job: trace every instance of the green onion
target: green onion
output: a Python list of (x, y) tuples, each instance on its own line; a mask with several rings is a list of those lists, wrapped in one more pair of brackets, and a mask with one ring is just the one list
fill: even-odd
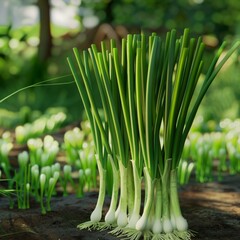
[[(235, 50), (240, 46), (240, 42), (236, 43), (219, 62), (219, 58), (225, 47), (225, 43), (220, 47), (208, 69), (207, 73), (199, 92), (195, 91), (203, 66), (204, 45), (201, 38), (196, 39), (190, 37), (189, 29), (185, 29), (183, 34), (179, 39), (175, 30), (168, 32), (165, 39), (158, 36), (154, 33), (147, 38), (144, 34), (138, 35), (129, 35), (122, 40), (121, 52), (116, 48), (116, 43), (112, 40), (108, 50), (105, 43), (101, 43), (101, 51), (94, 45), (86, 51), (80, 52), (74, 47), (74, 55), (77, 67), (72, 56), (67, 59), (80, 94), (90, 125), (94, 140), (100, 183), (98, 201), (89, 221), (78, 226), (81, 229), (112, 229), (111, 233), (126, 239), (138, 239), (142, 236), (146, 239), (190, 239), (192, 235), (186, 220), (182, 215), (177, 192), (177, 171), (182, 155), (185, 142), (200, 104), (208, 88), (223, 65)], [(114, 174), (111, 204), (103, 222), (102, 209), (105, 196), (107, 166), (111, 166), (110, 170)], [(143, 202), (141, 198), (142, 179), (144, 179), (145, 198)]]
[(46, 180), (46, 176), (43, 172), (40, 176), (40, 198), (41, 212), (42, 214), (46, 214), (46, 209), (44, 205), (44, 195), (46, 188), (45, 189)]
[(52, 176), (49, 180), (49, 186), (47, 194), (47, 198), (46, 203), (47, 207), (47, 211), (51, 211), (51, 207), (50, 204), (51, 198), (53, 194), (54, 190), (55, 187), (59, 177), (59, 172), (55, 171), (57, 172), (54, 172), (53, 177)]
[(13, 146), (13, 144), (3, 139), (0, 139), (0, 157), (1, 161), (0, 166), (2, 167), (3, 171), (6, 176), (7, 179), (11, 179), (11, 168), (9, 159), (8, 155)]
[(68, 184), (69, 181), (74, 188), (74, 183), (71, 175), (72, 171), (72, 167), (69, 165), (64, 165), (63, 170), (63, 196), (67, 196), (68, 194), (67, 188)]
[(83, 169), (80, 169), (79, 172), (79, 184), (78, 189), (76, 194), (78, 198), (79, 197), (80, 198), (84, 196), (84, 192), (85, 178)]
[(18, 174), (15, 175), (16, 179), (16, 186), (18, 205), (19, 209), (25, 209), (29, 208), (29, 202), (30, 184), (29, 185), (30, 177), (30, 170), (28, 162), (29, 162), (29, 155), (27, 151), (22, 151), (18, 156), (19, 170)]

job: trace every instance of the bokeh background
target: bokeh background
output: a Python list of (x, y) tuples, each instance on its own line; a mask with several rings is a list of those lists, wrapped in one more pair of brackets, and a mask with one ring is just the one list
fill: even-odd
[[(232, 0), (221, 0), (215, 1), (207, 0), (67, 0), (0, 0), (0, 99), (21, 88), (49, 79), (59, 78), (50, 82), (53, 85), (37, 86), (20, 92), (0, 103), (0, 127), (5, 128), (12, 128), (20, 124), (33, 121), (47, 112), (64, 112), (67, 117), (65, 124), (80, 120), (82, 116), (82, 107), (79, 95), (70, 73), (66, 59), (72, 52), (73, 46), (83, 50), (93, 43), (99, 44), (102, 40), (114, 38), (120, 43), (120, 39), (129, 33), (156, 32), (160, 35), (164, 35), (169, 29), (176, 28), (180, 34), (184, 28), (189, 27), (193, 36), (202, 36), (206, 46), (206, 66), (223, 40), (227, 41), (229, 46), (240, 37), (240, 1)], [(202, 125), (202, 130), (216, 127), (219, 121), (226, 118), (235, 119), (240, 117), (240, 78), (239, 53), (236, 53), (223, 69), (211, 87), (199, 110), (197, 119)]]

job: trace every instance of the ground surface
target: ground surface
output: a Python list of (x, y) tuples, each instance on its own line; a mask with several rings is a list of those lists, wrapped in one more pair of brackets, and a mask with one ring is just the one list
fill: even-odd
[[(74, 194), (67, 197), (57, 197), (52, 200), (52, 212), (45, 215), (41, 215), (39, 206), (33, 204), (32, 209), (26, 210), (8, 209), (8, 201), (4, 198), (0, 198), (0, 233), (16, 233), (12, 236), (0, 237), (0, 239), (17, 240), (21, 239), (28, 240), (70, 240), (74, 239), (89, 240), (112, 240), (117, 239), (106, 232), (97, 232), (81, 231), (76, 228), (78, 224), (88, 220), (91, 212), (95, 205), (97, 198), (97, 192), (91, 192), (81, 199), (76, 198)], [(193, 239), (198, 240), (240, 240), (240, 175), (236, 176), (227, 176), (224, 181), (220, 183), (211, 183), (203, 184), (191, 183), (187, 186), (181, 189), (180, 194), (182, 208), (184, 215), (188, 220), (190, 228), (198, 233)]]
[[(86, 194), (84, 198), (79, 199), (73, 194), (66, 197), (59, 196), (52, 199), (51, 205), (53, 210), (45, 215), (41, 215), (39, 204), (32, 202), (29, 210), (18, 210), (16, 205), (14, 209), (9, 210), (9, 200), (0, 195), (0, 239), (7, 240), (114, 240), (118, 239), (106, 232), (97, 232), (81, 231), (77, 229), (77, 225), (88, 220), (91, 213), (95, 206), (97, 199), (97, 192), (91, 192)], [(196, 235), (192, 240), (240, 240), (240, 174), (233, 176), (225, 176), (222, 182), (218, 183), (216, 182), (201, 184), (197, 183), (192, 179), (187, 186), (180, 188), (180, 198), (183, 214), (188, 221), (190, 229), (195, 231)], [(17, 162), (17, 154), (21, 151), (26, 150), (26, 146), (17, 146), (16, 143), (10, 157), (12, 165)], [(63, 133), (70, 128), (67, 127), (53, 136), (61, 143)], [(107, 199), (105, 205), (105, 212), (109, 203), (109, 199)], [(10, 234), (4, 237), (3, 234)]]

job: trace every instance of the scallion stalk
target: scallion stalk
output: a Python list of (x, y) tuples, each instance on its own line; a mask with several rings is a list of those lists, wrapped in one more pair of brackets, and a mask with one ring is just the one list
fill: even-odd
[[(203, 83), (198, 94), (195, 90), (203, 67), (204, 44), (201, 39), (190, 38), (189, 30), (185, 29), (183, 35), (179, 39), (175, 30), (167, 32), (165, 40), (154, 33), (147, 38), (144, 34), (138, 35), (129, 35), (123, 39), (121, 53), (117, 48), (115, 43), (112, 39), (109, 50), (103, 42), (99, 51), (95, 45), (81, 53), (74, 47), (74, 54), (79, 70), (76, 67), (72, 56), (67, 59), (83, 102), (84, 108), (89, 119), (96, 150), (100, 182), (99, 197), (89, 222), (80, 224), (80, 228), (100, 229), (113, 228), (112, 233), (126, 239), (138, 239), (143, 235), (145, 239), (191, 239), (191, 234), (186, 220), (182, 215), (178, 197), (177, 170), (183, 150), (184, 144), (200, 104), (210, 85), (223, 65), (235, 50), (240, 47), (240, 42), (236, 43), (219, 63), (217, 63), (224, 48), (225, 42), (220, 48), (209, 67)], [(112, 199), (109, 210), (105, 217), (105, 222), (100, 222), (102, 218), (102, 209), (106, 190), (105, 186), (107, 166), (107, 160), (111, 163), (111, 170), (116, 177), (113, 182)], [(144, 178), (145, 200), (141, 211), (141, 200), (142, 178)], [(133, 185), (135, 190), (131, 191)]]

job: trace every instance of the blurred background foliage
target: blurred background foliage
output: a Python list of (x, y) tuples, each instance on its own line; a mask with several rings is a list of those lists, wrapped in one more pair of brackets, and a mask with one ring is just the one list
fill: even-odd
[[(118, 40), (129, 32), (154, 31), (161, 35), (170, 29), (175, 28), (180, 31), (189, 26), (193, 35), (202, 35), (207, 47), (206, 64), (222, 41), (227, 40), (230, 46), (240, 36), (240, 1), (232, 0), (221, 0), (215, 1), (207, 0), (95, 0), (0, 0), (0, 99), (19, 89), (41, 81), (58, 77), (63, 77), (51, 83), (70, 83), (65, 85), (44, 86), (31, 88), (18, 93), (0, 104), (0, 119), (6, 118), (7, 126), (0, 121), (1, 127), (14, 127), (18, 123), (23, 123), (35, 118), (26, 117), (26, 105), (29, 110), (28, 115), (35, 112), (44, 114), (48, 108), (61, 108), (68, 116), (66, 123), (80, 120), (82, 109), (77, 90), (72, 80), (65, 57), (71, 54), (72, 47), (86, 48), (92, 43), (98, 44), (101, 40), (114, 38)], [(211, 87), (202, 104), (199, 114), (203, 122), (212, 121), (219, 121), (224, 118), (236, 118), (240, 116), (239, 56), (235, 55), (223, 69)]]

